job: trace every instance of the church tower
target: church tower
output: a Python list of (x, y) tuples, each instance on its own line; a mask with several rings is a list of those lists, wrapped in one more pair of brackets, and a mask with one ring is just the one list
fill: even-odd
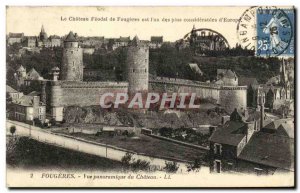
[(83, 79), (83, 51), (81, 47), (80, 49), (79, 42), (76, 35), (74, 35), (72, 31), (67, 35), (67, 36), (65, 40), (64, 41), (63, 54), (62, 58), (61, 75), (61, 80), (74, 81), (82, 81)]
[(47, 34), (44, 29), (44, 26), (42, 25), (40, 34), (39, 35), (39, 39), (42, 41), (46, 41), (48, 39)]
[(149, 47), (141, 42), (137, 36), (136, 35), (130, 43), (127, 49), (127, 59), (126, 64), (127, 66), (126, 75), (129, 85), (128, 90), (129, 94), (133, 94), (137, 92), (147, 92), (148, 90), (149, 70)]

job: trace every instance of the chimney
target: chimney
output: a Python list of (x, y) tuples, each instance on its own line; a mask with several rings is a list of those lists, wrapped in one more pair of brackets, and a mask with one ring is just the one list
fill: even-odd
[(32, 102), (33, 106), (33, 118), (38, 118), (39, 111), (40, 97), (41, 96), (33, 96), (33, 104)]
[(264, 125), (265, 114), (264, 111), (265, 98), (265, 94), (263, 93), (262, 92), (260, 99), (260, 108), (261, 112), (260, 125), (260, 129), (262, 129)]
[(41, 103), (42, 101), (45, 105), (46, 103), (46, 83), (47, 82), (43, 81), (40, 83), (42, 84), (41, 97)]

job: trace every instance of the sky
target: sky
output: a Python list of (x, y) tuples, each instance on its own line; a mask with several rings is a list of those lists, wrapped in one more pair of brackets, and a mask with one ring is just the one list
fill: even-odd
[[(138, 34), (139, 39), (149, 40), (151, 36), (163, 36), (165, 41), (175, 41), (182, 38), (186, 34), (191, 31), (194, 24), (196, 28), (208, 28), (216, 31), (222, 34), (228, 41), (230, 46), (234, 46), (238, 42), (237, 31), (237, 21), (248, 7), (77, 7), (6, 7), (6, 33), (13, 32), (24, 32), (24, 34), (29, 36), (38, 35), (43, 24), (48, 35), (57, 35), (61, 36), (65, 35), (70, 31), (76, 32), (80, 36), (104, 36), (108, 38), (123, 36), (130, 36), (131, 38)], [(117, 21), (118, 17), (123, 18), (132, 18), (140, 20), (138, 21), (127, 22), (125, 21)], [(90, 19), (88, 21), (69, 21), (77, 17)], [(91, 21), (91, 17), (100, 18), (107, 18), (107, 21)], [(115, 21), (110, 21), (111, 17), (115, 18)], [(203, 20), (194, 21), (195, 18)], [(224, 22), (224, 18), (227, 18), (227, 22)], [(142, 21), (147, 19), (149, 21)]]

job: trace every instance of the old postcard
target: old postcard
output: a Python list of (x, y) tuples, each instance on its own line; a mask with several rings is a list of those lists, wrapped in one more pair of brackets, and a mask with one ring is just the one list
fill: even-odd
[(213, 7), (135, 7), (15, 6), (6, 6), (6, 138), (7, 187), (108, 187), (112, 188), (129, 187), (184, 187), (188, 188), (203, 187), (283, 187), (290, 188), (295, 186), (295, 128), (294, 115), (295, 93), (295, 53), (295, 11), (293, 6)]

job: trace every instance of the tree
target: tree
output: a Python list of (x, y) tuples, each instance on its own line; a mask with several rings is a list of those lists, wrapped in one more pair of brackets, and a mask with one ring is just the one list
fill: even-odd
[(142, 171), (140, 170), (144, 171), (148, 171), (150, 167), (150, 162), (146, 162), (148, 161), (138, 159), (138, 160), (133, 162), (131, 165), (131, 167), (132, 171), (136, 172), (138, 171)]
[(41, 121), (37, 118), (34, 118), (33, 121), (34, 125), (38, 126), (39, 127), (43, 127), (43, 125)]
[(176, 173), (179, 167), (179, 164), (177, 162), (173, 161), (174, 162), (169, 162), (165, 161), (165, 167), (163, 169), (167, 171), (165, 172), (172, 173)]
[(127, 153), (122, 157), (121, 162), (124, 170), (125, 169), (130, 169), (134, 172), (140, 171), (140, 170), (144, 171), (148, 171), (150, 167), (150, 162), (143, 160), (139, 159), (135, 161), (135, 160), (132, 156), (134, 155), (131, 153)]
[(196, 171), (194, 170), (198, 171), (200, 169), (201, 165), (201, 160), (198, 158), (196, 158), (193, 163), (188, 164), (187, 166), (187, 170), (188, 172), (192, 171)]
[(16, 131), (16, 128), (13, 124), (10, 128), (10, 132), (14, 137), (14, 135)]
[(128, 153), (128, 152), (122, 157), (121, 162), (124, 169), (128, 169), (129, 168), (131, 163), (130, 163), (132, 159), (132, 153)]

